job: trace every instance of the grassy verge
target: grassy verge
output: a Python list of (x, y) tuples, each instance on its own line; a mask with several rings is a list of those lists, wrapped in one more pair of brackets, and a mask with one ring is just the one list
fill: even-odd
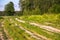
[(37, 23), (46, 25), (54, 27), (60, 29), (60, 14), (46, 14), (42, 15), (37, 15), (25, 16), (17, 17), (20, 19), (30, 22), (36, 22)]

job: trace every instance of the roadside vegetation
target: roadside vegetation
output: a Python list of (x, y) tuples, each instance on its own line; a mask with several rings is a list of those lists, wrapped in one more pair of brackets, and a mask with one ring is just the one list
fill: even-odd
[(42, 24), (54, 27), (60, 29), (60, 14), (45, 14), (43, 15), (37, 15), (25, 16), (18, 17), (19, 19), (24, 20), (30, 22), (35, 22), (39, 24)]

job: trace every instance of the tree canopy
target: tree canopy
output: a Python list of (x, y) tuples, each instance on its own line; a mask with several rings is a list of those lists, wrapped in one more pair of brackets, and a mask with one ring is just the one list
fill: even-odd
[[(31, 13), (32, 10), (36, 10), (39, 11), (40, 9), (40, 13), (38, 14), (43, 13), (45, 13), (50, 11), (51, 13), (52, 11), (59, 13), (60, 13), (59, 11), (60, 7), (60, 0), (20, 0), (19, 4), (22, 4), (20, 5), (21, 7), (23, 12), (25, 11), (23, 10), (28, 11), (28, 9)], [(56, 8), (57, 9), (54, 8), (55, 6)], [(52, 10), (50, 10), (51, 8)], [(57, 11), (55, 11), (53, 10), (55, 10)]]
[(14, 6), (13, 2), (9, 2), (5, 7), (5, 11), (6, 15), (10, 16), (13, 15), (14, 15), (14, 10), (15, 12), (14, 7)]

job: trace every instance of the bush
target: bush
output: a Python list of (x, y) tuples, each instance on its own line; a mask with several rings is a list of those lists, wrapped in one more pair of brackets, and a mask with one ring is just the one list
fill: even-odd
[(4, 18), (0, 16), (0, 19), (2, 19)]
[(60, 5), (56, 4), (52, 6), (48, 11), (52, 13), (60, 13)]

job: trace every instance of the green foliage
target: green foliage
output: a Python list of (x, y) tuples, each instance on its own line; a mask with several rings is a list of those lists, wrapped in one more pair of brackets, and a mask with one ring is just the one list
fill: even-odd
[(2, 19), (4, 18), (0, 16), (0, 19)]
[[(41, 14), (37, 11), (41, 11), (39, 10), (41, 9), (37, 8), (38, 7), (36, 3), (36, 6), (35, 4), (33, 4), (37, 2), (33, 0), (23, 0), (25, 1), (21, 0), (20, 1), (21, 4), (20, 4), (22, 7), (23, 15), (28, 15), (39, 14), (37, 13)], [(34, 7), (37, 6), (36, 8)], [(36, 11), (36, 12), (35, 13), (35, 11)]]
[(30, 11), (31, 10), (24, 10), (23, 15), (40, 15), (44, 13), (41, 13), (39, 8), (38, 7), (36, 8), (35, 9)]
[(60, 13), (60, 5), (54, 4), (56, 5), (54, 5), (48, 10), (52, 13)]
[[(19, 4), (22, 9), (23, 14), (27, 14), (29, 15), (34, 14), (35, 11), (35, 14), (38, 14), (38, 10), (40, 11), (39, 15), (41, 12), (41, 14), (49, 12), (50, 12), (54, 13), (52, 12), (56, 13), (60, 13), (60, 7), (59, 3), (60, 5), (60, 0), (20, 0)], [(56, 5), (55, 6), (55, 4), (56, 4)], [(38, 8), (37, 9), (37, 7), (38, 7)], [(24, 13), (24, 12), (25, 12), (26, 13)]]
[(6, 15), (10, 16), (14, 15), (14, 6), (13, 2), (8, 3), (5, 7), (5, 11)]
[(60, 13), (57, 17), (56, 23), (57, 23), (59, 27), (60, 25)]
[(47, 25), (60, 29), (60, 14), (46, 14), (46, 13), (42, 15), (37, 15), (25, 16), (20, 17), (20, 19), (28, 21), (34, 22), (42, 24)]

